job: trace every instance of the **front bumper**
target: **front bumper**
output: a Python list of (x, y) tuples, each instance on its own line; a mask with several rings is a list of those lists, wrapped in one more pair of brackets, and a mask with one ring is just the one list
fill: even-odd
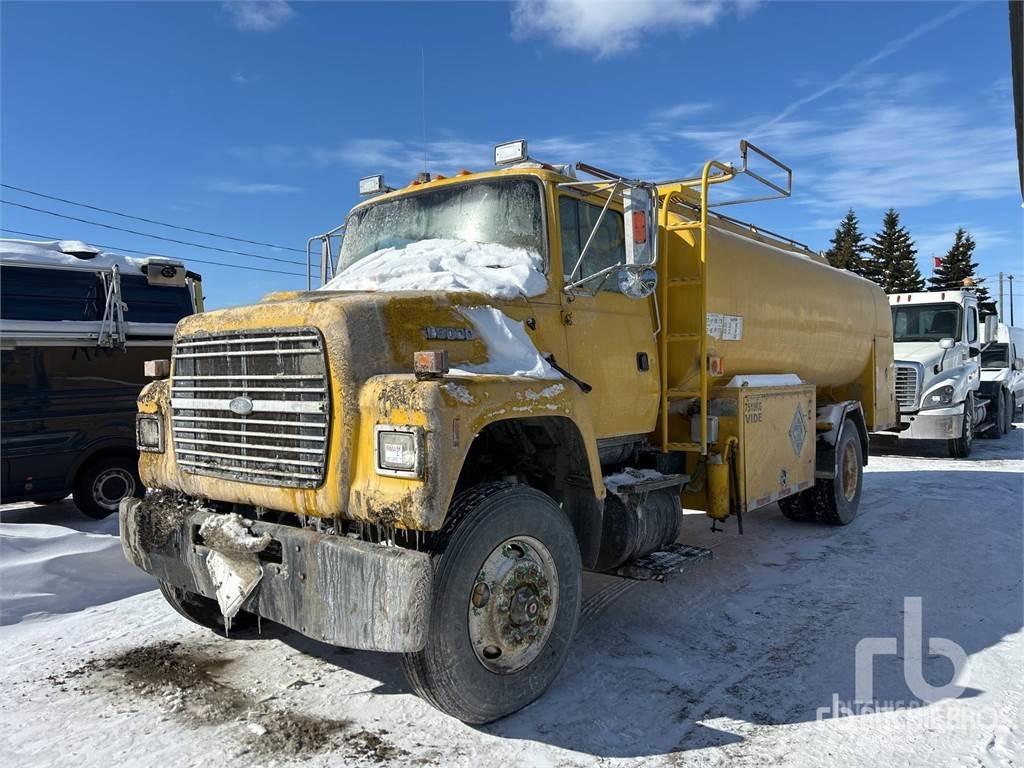
[(909, 424), (909, 427), (898, 433), (899, 439), (952, 439), (961, 437), (963, 427), (964, 407), (962, 403), (950, 407), (925, 410), (914, 414), (904, 414), (901, 418), (901, 424)]
[[(261, 580), (244, 604), (242, 609), (288, 627), (316, 640), (349, 648), (395, 652), (416, 652), (425, 646), (432, 591), (432, 569), (429, 554), (298, 528), (256, 521), (251, 525), (253, 534), (269, 533), (273, 542), (259, 555), (264, 572)], [(130, 562), (162, 581), (215, 600), (216, 592), (205, 560), (210, 549), (202, 543), (198, 531), (205, 519), (217, 513), (204, 508), (167, 504), (164, 495), (152, 494), (143, 499), (125, 498), (120, 504), (120, 529), (124, 553)]]

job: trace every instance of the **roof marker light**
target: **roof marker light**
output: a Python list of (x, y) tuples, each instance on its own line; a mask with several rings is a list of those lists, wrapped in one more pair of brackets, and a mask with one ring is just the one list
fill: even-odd
[(526, 140), (516, 140), (518, 141), (509, 142), (495, 146), (494, 157), (495, 165), (505, 165), (525, 161), (527, 158), (527, 144)]
[(392, 190), (385, 185), (383, 175), (379, 174), (359, 179), (359, 194), (362, 195), (378, 194)]

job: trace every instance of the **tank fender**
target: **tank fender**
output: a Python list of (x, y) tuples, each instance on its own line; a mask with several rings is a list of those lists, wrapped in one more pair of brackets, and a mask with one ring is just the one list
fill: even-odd
[(835, 403), (819, 404), (817, 408), (816, 421), (817, 428), (815, 477), (819, 479), (834, 479), (836, 463), (835, 450), (837, 441), (846, 421), (852, 420), (856, 427), (861, 440), (864, 466), (868, 464), (869, 445), (867, 429), (861, 402), (851, 400)]

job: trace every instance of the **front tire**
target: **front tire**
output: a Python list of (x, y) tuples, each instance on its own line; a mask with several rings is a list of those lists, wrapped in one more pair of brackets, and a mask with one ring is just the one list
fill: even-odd
[(576, 629), (581, 599), (581, 561), (577, 540), (569, 520), (552, 498), (527, 486), (504, 483), (483, 483), (465, 491), (453, 502), (434, 557), (434, 590), (427, 644), (420, 652), (403, 654), (402, 668), (413, 691), (436, 707), (466, 723), (483, 724), (508, 715), (535, 701), (553, 681), (565, 662)]
[(211, 630), (222, 637), (228, 637), (229, 633), (252, 629), (256, 623), (256, 617), (252, 614), (241, 611), (233, 617), (228, 627), (216, 601), (164, 582), (159, 581), (159, 590), (165, 599), (175, 611), (190, 621)]
[(949, 456), (953, 458), (967, 458), (970, 454), (973, 446), (974, 430), (974, 406), (973, 397), (970, 393), (964, 402), (964, 411), (961, 434), (960, 438), (950, 439), (947, 444)]
[(136, 457), (129, 455), (116, 455), (99, 458), (89, 462), (79, 471), (74, 483), (73, 496), (76, 506), (86, 516), (95, 519), (103, 519), (117, 512), (120, 499), (130, 496), (142, 499), (145, 489), (138, 474)]
[(1003, 406), (1001, 415), (1000, 426), (1002, 434), (1006, 434), (1011, 430), (1015, 407), (1012, 394), (1008, 392), (1003, 392), (1001, 400)]

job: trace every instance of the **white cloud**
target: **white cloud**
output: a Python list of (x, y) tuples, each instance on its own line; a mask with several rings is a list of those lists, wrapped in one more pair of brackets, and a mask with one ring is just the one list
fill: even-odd
[(250, 195), (273, 194), (289, 194), (301, 192), (301, 188), (296, 186), (273, 183), (250, 183), (227, 179), (218, 179), (207, 183), (206, 188), (211, 191), (232, 194)]
[(876, 77), (862, 83), (849, 101), (835, 105), (815, 119), (745, 120), (742, 124), (677, 132), (678, 137), (697, 143), (708, 154), (723, 156), (745, 136), (795, 168), (794, 199), (813, 209), (843, 212), (848, 209), (925, 206), (945, 201), (989, 199), (1012, 193), (1015, 182), (1015, 157), (1005, 148), (1013, 146), (1014, 136), (1007, 105), (986, 108), (976, 103), (971, 110), (950, 102), (947, 91), (934, 88), (936, 77), (912, 75), (900, 79)]
[(681, 32), (713, 24), (726, 10), (735, 9), (741, 14), (753, 7), (754, 2), (730, 2), (719, 0), (518, 0), (512, 8), (513, 29), (516, 34), (525, 37), (547, 37), (558, 46), (594, 53), (600, 57), (613, 55), (635, 47), (644, 34), (672, 29)]
[(235, 28), (241, 31), (255, 31), (259, 32), (272, 31), (287, 23), (294, 15), (294, 11), (286, 0), (231, 0), (222, 3), (222, 7), (229, 17)]
[(235, 72), (231, 78), (232, 82), (241, 85), (248, 83), (248, 79), (243, 73), (239, 72)]

